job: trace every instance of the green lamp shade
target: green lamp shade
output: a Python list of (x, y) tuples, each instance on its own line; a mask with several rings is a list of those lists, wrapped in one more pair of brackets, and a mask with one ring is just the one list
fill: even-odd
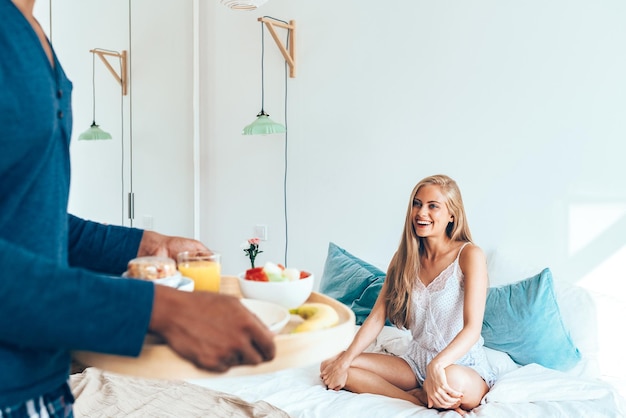
[(221, 0), (221, 4), (222, 4), (232, 9), (237, 10), (245, 10), (247, 11), (256, 9), (266, 2), (268, 0)]
[(273, 121), (269, 119), (269, 115), (262, 111), (257, 116), (256, 120), (244, 128), (242, 134), (245, 135), (264, 135), (278, 133), (282, 133), (286, 132), (285, 126), (279, 123)]
[(112, 139), (112, 136), (108, 133), (99, 128), (99, 127), (94, 121), (89, 129), (79, 135), (78, 140), (103, 140)]

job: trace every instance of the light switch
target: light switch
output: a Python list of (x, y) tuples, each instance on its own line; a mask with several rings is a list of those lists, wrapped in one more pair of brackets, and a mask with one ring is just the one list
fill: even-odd
[(255, 226), (254, 231), (254, 235), (262, 241), (267, 241), (267, 227), (268, 226), (259, 224)]
[(148, 230), (153, 230), (154, 226), (154, 221), (152, 216), (148, 215), (144, 215), (143, 218), (143, 229)]

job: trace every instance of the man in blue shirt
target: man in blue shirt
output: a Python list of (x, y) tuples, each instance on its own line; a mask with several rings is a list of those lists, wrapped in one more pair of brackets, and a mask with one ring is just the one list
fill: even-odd
[(208, 292), (183, 292), (147, 281), (111, 278), (122, 273), (131, 258), (148, 255), (175, 256), (179, 251), (205, 249), (199, 241), (162, 235), (155, 232), (117, 226), (106, 226), (67, 214), (70, 177), (69, 141), (72, 127), (71, 96), (72, 87), (40, 26), (33, 17), (34, 0), (0, 0), (0, 347), (0, 417), (39, 416), (37, 410), (46, 409), (46, 416), (72, 416), (72, 396), (67, 385), (71, 350), (85, 350), (132, 356), (139, 355), (146, 332), (151, 331), (161, 336), (177, 353), (203, 368), (222, 372), (238, 364), (255, 364), (273, 359), (275, 348), (272, 334), (235, 298)]

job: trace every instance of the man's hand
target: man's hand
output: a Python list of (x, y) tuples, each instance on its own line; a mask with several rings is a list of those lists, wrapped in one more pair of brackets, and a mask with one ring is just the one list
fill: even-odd
[(186, 251), (193, 252), (206, 251), (210, 251), (206, 246), (199, 241), (192, 239), (165, 235), (152, 231), (145, 230), (138, 251), (137, 257), (148, 256), (162, 256), (171, 258), (176, 260), (179, 253)]
[(165, 286), (155, 285), (155, 294), (152, 314), (149, 329), (164, 338), (170, 347), (181, 356), (194, 363), (197, 367), (219, 372), (223, 372), (236, 365), (253, 365), (274, 359), (275, 353), (274, 334), (235, 297), (209, 292), (183, 292)]

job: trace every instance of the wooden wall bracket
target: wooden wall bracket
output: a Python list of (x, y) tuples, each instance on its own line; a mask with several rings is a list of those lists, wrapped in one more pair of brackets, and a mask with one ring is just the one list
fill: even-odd
[[(296, 25), (294, 20), (290, 20), (289, 24), (265, 17), (261, 17), (257, 20), (264, 23), (273, 38), (290, 68), (289, 76), (294, 79), (296, 75), (295, 35)], [(284, 28), (289, 30), (289, 34), (288, 49), (285, 46), (279, 38), (274, 27)]]
[[(122, 90), (122, 95), (126, 96), (128, 92), (127, 63), (127, 51), (125, 50), (118, 52), (111, 51), (99, 49), (93, 49), (88, 52), (98, 55), (98, 56), (121, 86)], [(119, 75), (110, 63), (106, 57), (108, 56), (115, 57), (120, 59), (121, 67)]]

